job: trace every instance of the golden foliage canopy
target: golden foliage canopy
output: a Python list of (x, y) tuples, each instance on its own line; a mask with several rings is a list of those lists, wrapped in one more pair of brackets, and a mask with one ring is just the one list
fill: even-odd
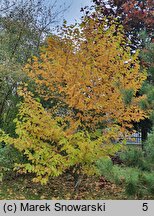
[(72, 133), (80, 127), (81, 128), (88, 127), (95, 130), (100, 123), (107, 127), (114, 124), (120, 125), (122, 131), (132, 126), (131, 122), (137, 122), (146, 117), (146, 113), (140, 109), (139, 104), (143, 97), (136, 96), (143, 82), (146, 78), (145, 70), (141, 72), (138, 57), (138, 52), (132, 54), (122, 33), (122, 27), (117, 28), (114, 23), (109, 27), (106, 26), (105, 18), (102, 24), (97, 25), (97, 20), (90, 19), (81, 24), (80, 29), (76, 27), (70, 27), (64, 26), (63, 31), (63, 37), (55, 36), (48, 38), (46, 47), (42, 47), (41, 52), (39, 57), (33, 57), (32, 62), (28, 63), (25, 68), (26, 73), (36, 82), (38, 91), (44, 99), (48, 100), (55, 99), (60, 102), (50, 111), (54, 114), (57, 114), (61, 108), (63, 103), (68, 108), (67, 111), (63, 117), (70, 123), (70, 132)]

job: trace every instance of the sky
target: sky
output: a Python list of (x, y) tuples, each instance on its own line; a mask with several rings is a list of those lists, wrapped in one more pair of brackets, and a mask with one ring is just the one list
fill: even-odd
[[(65, 19), (66, 20), (68, 24), (72, 24), (76, 21), (74, 20), (80, 21), (80, 19), (82, 15), (82, 13), (80, 11), (81, 7), (88, 6), (92, 5), (91, 0), (57, 0), (57, 9), (61, 5), (65, 4), (66, 8), (67, 6), (71, 6), (67, 9), (66, 13), (65, 11), (62, 19), (61, 20), (61, 24), (63, 19)], [(49, 0), (46, 0), (47, 3), (51, 3), (53, 1)]]
[[(80, 11), (81, 7), (89, 6), (92, 5), (92, 0), (45, 0), (43, 1), (47, 6), (50, 5), (52, 6), (56, 1), (56, 11), (57, 11), (61, 10), (60, 6), (64, 6), (64, 3), (66, 8), (69, 6), (69, 8), (64, 12), (63, 19), (60, 19), (61, 20), (60, 24), (62, 24), (63, 20), (64, 19), (68, 21), (67, 22), (68, 24), (72, 24), (76, 21), (74, 20), (80, 21), (80, 19), (82, 15), (82, 13)], [(14, 0), (8, 0), (8, 2), (13, 2)], [(22, 0), (15, 0), (21, 2)], [(1, 3), (2, 0), (0, 0)], [(59, 21), (59, 19), (57, 20)], [(27, 0), (24, 0), (25, 1)]]
[(82, 16), (82, 13), (80, 11), (81, 7), (87, 6), (91, 5), (91, 0), (63, 0), (64, 2), (68, 2), (70, 1), (71, 3), (70, 7), (66, 13), (65, 13), (64, 17), (68, 22), (69, 24), (73, 23), (75, 19), (79, 21), (81, 16)]

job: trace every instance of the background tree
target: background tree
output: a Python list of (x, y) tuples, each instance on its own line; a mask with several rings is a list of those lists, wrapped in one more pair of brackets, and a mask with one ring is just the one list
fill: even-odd
[(94, 1), (96, 7), (96, 11), (99, 13), (100, 17), (102, 16), (113, 17), (118, 19), (124, 27), (125, 33), (131, 40), (132, 42), (132, 48), (135, 49), (139, 46), (141, 45), (141, 38), (139, 38), (139, 33), (144, 30), (144, 32), (145, 30), (150, 38), (151, 36), (152, 38), (154, 21), (153, 16), (154, 9), (153, 8), (153, 0), (110, 0), (106, 1), (102, 0), (93, 0), (93, 3)]
[[(47, 35), (52, 33), (54, 25), (59, 21), (60, 17), (66, 9), (66, 6), (57, 7), (57, 1), (53, 2), (53, 0), (47, 7), (44, 0), (21, 0), (15, 1), (1, 0), (0, 3), (0, 128), (4, 130), (12, 136), (16, 136), (15, 129), (15, 124), (13, 121), (18, 112), (17, 104), (23, 99), (17, 94), (17, 89), (20, 84), (27, 79), (22, 69), (28, 58), (31, 58), (32, 55), (39, 55), (39, 47), (44, 41)], [(13, 177), (13, 162), (22, 161), (26, 158), (16, 150), (18, 149), (11, 146), (6, 146), (3, 141), (0, 145), (0, 176), (4, 177), (6, 176)], [(33, 86), (31, 86), (31, 90), (33, 91)]]
[(16, 93), (17, 87), (21, 81), (25, 80), (26, 78), (22, 71), (22, 66), (26, 63), (27, 59), (34, 55), (38, 55), (39, 51), (39, 47), (43, 42), (46, 35), (52, 32), (53, 24), (55, 24), (58, 19), (58, 16), (64, 12), (65, 8), (61, 7), (57, 9), (56, 2), (54, 2), (48, 7), (44, 5), (44, 0), (39, 1), (35, 0), (25, 1), (12, 1), (2, 0), (1, 2), (0, 29), (0, 64), (1, 62), (0, 71), (0, 127), (4, 128), (9, 132), (13, 131), (14, 129), (12, 121), (15, 116), (17, 112), (16, 104), (18, 103), (19, 99)]
[(154, 44), (151, 39), (150, 37), (149, 39), (147, 35), (144, 31), (144, 35), (142, 32), (142, 40), (143, 40), (145, 45), (143, 49), (142, 49), (140, 53), (140, 57), (142, 60), (141, 64), (146, 66), (147, 68), (147, 74), (148, 72), (147, 80), (145, 81), (141, 90), (141, 94), (145, 94), (147, 95), (147, 99), (141, 103), (141, 106), (145, 109), (149, 109), (149, 107), (152, 111), (149, 118), (145, 120), (140, 122), (140, 126), (142, 130), (142, 139), (145, 141), (147, 139), (147, 135), (151, 130), (154, 123), (154, 108), (153, 110), (154, 104)]

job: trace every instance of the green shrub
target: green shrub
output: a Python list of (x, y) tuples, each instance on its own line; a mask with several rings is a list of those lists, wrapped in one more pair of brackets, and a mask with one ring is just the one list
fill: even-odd
[(136, 178), (136, 174), (135, 176), (133, 172), (126, 180), (125, 185), (125, 191), (128, 196), (132, 196), (136, 195), (136, 194), (138, 190), (138, 175)]
[(154, 127), (153, 130), (150, 135), (149, 135), (147, 140), (145, 144), (145, 160), (146, 158), (145, 163), (146, 167), (149, 168), (150, 171), (154, 171)]
[(98, 161), (97, 162), (96, 164), (101, 175), (103, 175), (107, 177), (107, 179), (111, 181), (112, 179), (112, 174), (113, 164), (110, 158), (104, 157), (106, 158), (103, 158)]
[(17, 151), (14, 147), (6, 145), (7, 146), (3, 146), (1, 143), (0, 148), (0, 180), (1, 182), (4, 177), (10, 177), (14, 175), (13, 168), (14, 170), (14, 163), (19, 163), (19, 162), (24, 160), (23, 156)]
[(145, 176), (148, 190), (149, 193), (154, 195), (154, 174), (152, 173), (149, 174)]
[(137, 167), (143, 169), (144, 169), (144, 153), (141, 149), (135, 148), (129, 148), (127, 149), (123, 152), (122, 152), (119, 154), (120, 158), (126, 166), (131, 167)]
[(138, 168), (142, 170), (149, 171), (151, 172), (154, 171), (154, 128), (152, 132), (150, 135), (149, 135), (147, 140), (144, 144), (144, 151), (141, 149), (135, 148), (131, 148), (127, 149), (119, 154), (120, 159), (122, 160), (124, 165), (130, 167), (134, 167)]
[(118, 185), (121, 185), (125, 190), (125, 192), (128, 197), (140, 199), (151, 196), (154, 197), (154, 173), (149, 173), (151, 172), (144, 171), (139, 168), (135, 167), (130, 167), (122, 166), (124, 167), (117, 165), (113, 165), (111, 160), (108, 158), (103, 158), (97, 162), (97, 165), (101, 175), (105, 177), (108, 180)]

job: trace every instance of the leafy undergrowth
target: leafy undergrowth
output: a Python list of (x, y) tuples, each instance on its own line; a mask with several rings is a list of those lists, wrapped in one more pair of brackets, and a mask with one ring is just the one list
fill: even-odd
[(55, 178), (50, 180), (48, 184), (43, 186), (37, 183), (32, 183), (31, 178), (31, 176), (25, 176), (21, 175), (10, 180), (6, 180), (0, 183), (0, 199), (2, 200), (6, 199), (7, 200), (11, 199), (24, 200), (24, 199), (31, 200), (41, 200), (45, 199), (50, 200), (59, 200), (63, 199), (67, 200), (72, 199), (78, 200), (82, 199), (89, 200), (91, 199), (96, 200), (105, 199), (103, 200), (110, 199), (112, 200), (117, 199), (127, 199), (122, 189), (111, 183), (107, 181), (102, 177), (91, 177), (83, 179), (82, 183), (78, 191), (79, 192), (73, 193), (73, 181), (71, 177), (72, 176), (67, 175)]

